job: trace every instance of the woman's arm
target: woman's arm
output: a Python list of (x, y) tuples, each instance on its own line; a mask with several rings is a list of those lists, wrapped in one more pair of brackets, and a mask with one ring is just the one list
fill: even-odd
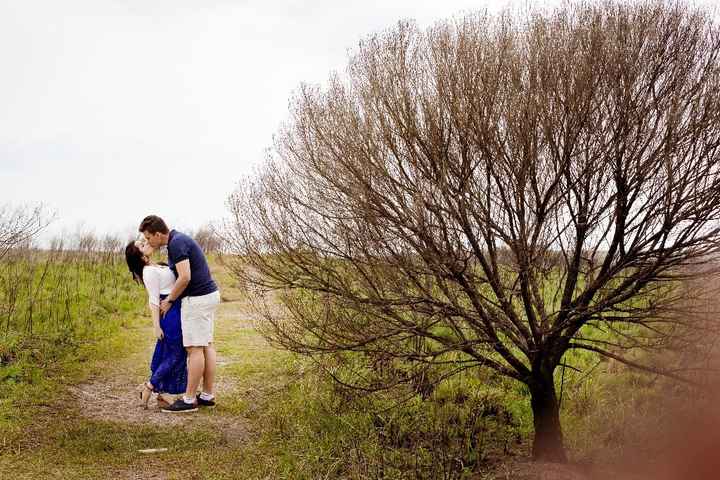
[(163, 333), (160, 324), (160, 278), (156, 269), (145, 267), (143, 271), (143, 280), (148, 294), (149, 302), (149, 306), (152, 318), (155, 337), (159, 339), (163, 338)]
[(158, 305), (149, 304), (153, 324), (154, 332), (155, 337), (159, 340), (164, 337), (164, 333), (160, 325), (160, 310)]

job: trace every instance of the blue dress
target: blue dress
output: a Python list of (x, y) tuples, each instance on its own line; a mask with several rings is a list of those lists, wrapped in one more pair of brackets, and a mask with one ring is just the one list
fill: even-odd
[[(174, 302), (169, 310), (160, 320), (160, 325), (165, 337), (157, 341), (150, 366), (151, 374), (150, 382), (154, 387), (155, 391), (160, 393), (177, 394), (184, 393), (187, 385), (187, 374), (186, 353), (183, 343), (180, 319), (180, 302)], [(160, 299), (164, 299), (168, 295), (161, 295)]]

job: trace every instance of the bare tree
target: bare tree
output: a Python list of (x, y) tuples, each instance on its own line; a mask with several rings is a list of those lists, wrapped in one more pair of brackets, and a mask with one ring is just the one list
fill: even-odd
[(196, 240), (204, 252), (209, 253), (220, 253), (222, 250), (222, 238), (218, 234), (215, 227), (211, 224), (208, 223), (200, 227), (197, 231), (193, 232), (191, 236)]
[[(228, 240), (241, 260), (236, 273), (258, 287), (279, 291), (287, 313), (266, 309), (266, 333), (285, 348), (320, 358), (351, 352), (378, 370), (389, 365), (406, 370), (392, 381), (417, 379), (428, 365), (489, 368), (528, 386), (535, 420), (534, 458), (565, 461), (554, 374), (567, 351), (587, 350), (634, 367), (682, 379), (682, 374), (642, 363), (636, 349), (663, 348), (668, 337), (692, 326), (689, 318), (670, 314), (684, 290), (676, 288), (680, 279), (708, 272), (718, 248), (720, 203), (720, 35), (708, 15), (675, 3), (605, 3), (570, 5), (551, 13), (476, 15), (438, 24), (424, 32), (407, 23), (363, 42), (350, 61), (347, 78), (334, 76), (325, 90), (303, 85), (292, 103), (291, 119), (277, 136), (274, 150), (258, 174), (245, 180), (229, 200), (233, 218)], [(382, 388), (391, 377), (358, 374), (337, 379), (364, 389)]]
[(0, 260), (7, 254), (9, 250), (30, 241), (51, 222), (52, 217), (48, 216), (43, 206), (41, 205), (33, 207), (14, 207), (7, 205), (0, 207)]

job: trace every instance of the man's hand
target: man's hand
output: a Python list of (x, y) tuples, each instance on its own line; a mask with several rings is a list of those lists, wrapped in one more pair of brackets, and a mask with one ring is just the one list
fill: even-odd
[(172, 305), (173, 304), (166, 299), (165, 299), (161, 301), (160, 306), (160, 310), (162, 315), (165, 315), (170, 309)]
[(155, 325), (157, 326), (154, 326), (154, 331), (155, 337), (159, 340), (163, 339), (164, 335), (164, 333), (162, 329), (159, 325)]

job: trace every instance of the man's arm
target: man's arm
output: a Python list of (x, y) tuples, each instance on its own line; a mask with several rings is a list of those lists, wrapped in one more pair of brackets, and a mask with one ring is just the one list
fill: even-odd
[(167, 313), (171, 305), (171, 301), (175, 301), (183, 292), (185, 290), (191, 279), (190, 262), (188, 258), (177, 263), (176, 266), (178, 277), (171, 292), (166, 299), (161, 302), (160, 308), (163, 314)]

